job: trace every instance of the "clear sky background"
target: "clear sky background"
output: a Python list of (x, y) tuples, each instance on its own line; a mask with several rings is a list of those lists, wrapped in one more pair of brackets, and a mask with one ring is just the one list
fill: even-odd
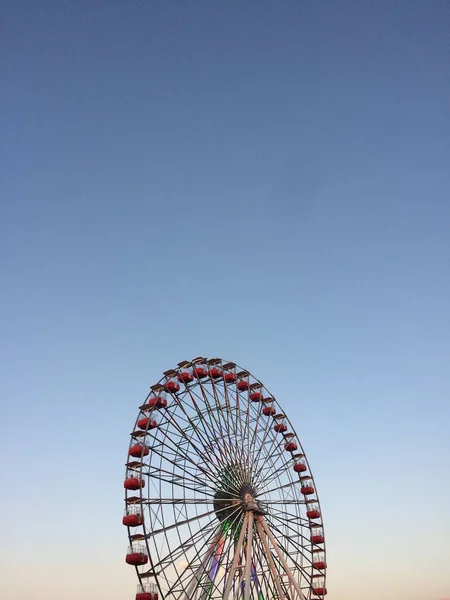
[(433, 600), (450, 596), (450, 440), (450, 5), (449, 1), (153, 0), (19, 0), (2, 2), (0, 52), (1, 78), (1, 364), (2, 525), (0, 586), (4, 600), (134, 599), (135, 571), (125, 564), (126, 532), (122, 525), (124, 464), (129, 436), (140, 403), (165, 369), (197, 355), (222, 356), (249, 369), (272, 391), (295, 424), (312, 466), (322, 503), (328, 544), (329, 600)]

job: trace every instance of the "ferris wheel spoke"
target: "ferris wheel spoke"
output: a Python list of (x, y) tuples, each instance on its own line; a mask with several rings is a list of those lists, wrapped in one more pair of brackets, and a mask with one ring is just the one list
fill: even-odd
[[(206, 498), (146, 498), (141, 501), (143, 505), (160, 504), (212, 504), (213, 500)], [(228, 502), (228, 500), (220, 500), (220, 499), (215, 502)]]
[[(201, 391), (199, 395), (196, 389), (189, 390), (192, 402), (195, 406), (197, 411), (202, 417), (202, 422), (209, 441), (213, 440), (218, 444), (222, 457), (223, 464), (227, 464), (230, 460), (230, 455), (231, 449), (223, 445), (222, 428), (220, 419), (216, 419), (215, 414), (220, 406), (220, 401), (218, 401), (214, 395), (210, 394), (200, 380), (197, 389)], [(205, 404), (205, 409), (203, 413), (199, 409), (201, 403)], [(209, 396), (215, 401), (215, 406), (212, 406), (209, 402)]]
[[(174, 562), (181, 557), (176, 555), (178, 549), (178, 554), (183, 555), (186, 549), (185, 546), (186, 546), (185, 542), (181, 542), (180, 546), (170, 555), (165, 558), (164, 562), (169, 565), (170, 561)], [(188, 569), (192, 570), (194, 568), (192, 564), (191, 565), (187, 565), (183, 572), (179, 576), (175, 583), (174, 583), (172, 591), (176, 590), (177, 586), (184, 579), (186, 579), (185, 575)], [(198, 580), (198, 573), (205, 564), (206, 556), (201, 562), (196, 575), (192, 579), (189, 585), (191, 586), (193, 581)], [(191, 531), (191, 537), (188, 539), (195, 539), (200, 534), (205, 534), (205, 528), (193, 535)], [(221, 526), (216, 525), (211, 536), (213, 535), (214, 531), (220, 531), (220, 537), (223, 538), (223, 532), (221, 532)], [(190, 523), (195, 519), (190, 519), (184, 523), (179, 523), (174, 526), (181, 526), (189, 522)], [(217, 539), (210, 547), (212, 549), (217, 546)], [(200, 557), (199, 550), (196, 554), (198, 562)], [(205, 514), (200, 516), (203, 517), (208, 516)], [(208, 529), (211, 525), (211, 521), (208, 526)], [(165, 531), (166, 531), (171, 528), (166, 528)], [(187, 597), (190, 597), (189, 593)], [(214, 581), (211, 582), (213, 585)]]
[(211, 498), (160, 498), (143, 498), (140, 502), (145, 505), (160, 504), (188, 504), (203, 504), (222, 503), (224, 504), (229, 503), (229, 499), (225, 499), (215, 498), (214, 500)]
[(228, 600), (231, 589), (232, 588), (236, 572), (243, 545), (244, 536), (246, 535), (248, 527), (249, 513), (245, 513), (244, 518), (239, 537), (238, 541), (234, 548), (234, 555), (233, 560), (228, 577), (226, 579), (226, 584), (224, 592), (222, 598), (224, 600)]
[(285, 460), (286, 460), (282, 449), (279, 444), (271, 451), (268, 447), (264, 447), (259, 460), (260, 464), (256, 470), (255, 468), (255, 479), (258, 483), (258, 488), (261, 485), (267, 485), (267, 476), (277, 478), (279, 474), (278, 469), (281, 469)]
[[(190, 438), (186, 436), (186, 428), (179, 427), (178, 419), (170, 418), (171, 423), (178, 432), (181, 439), (186, 439), (189, 443), (196, 451), (199, 457), (201, 457), (205, 464), (209, 464), (208, 458), (210, 458), (211, 454), (215, 456), (218, 462), (222, 462), (222, 458), (220, 455), (221, 450), (220, 446), (211, 444), (211, 438), (201, 435), (201, 430), (198, 423), (195, 423), (186, 411), (182, 402), (179, 402), (178, 406), (185, 415), (190, 428), (191, 434)], [(194, 433), (197, 438), (196, 441), (194, 437)], [(169, 414), (165, 417), (169, 419)], [(201, 447), (197, 445), (201, 443)]]
[[(215, 433), (220, 432), (219, 436), (221, 441), (220, 446), (223, 445), (224, 426), (225, 419), (216, 419), (216, 411), (209, 401), (210, 397), (216, 406), (220, 406), (220, 401), (217, 396), (217, 392), (215, 384), (212, 382), (213, 394), (200, 382), (199, 384), (199, 388), (201, 392), (203, 401), (208, 406), (208, 416), (210, 420), (210, 425)], [(235, 447), (239, 445), (235, 443), (231, 443), (224, 449), (226, 450), (225, 457), (227, 464), (231, 462), (236, 462), (237, 458), (235, 451)]]
[(189, 443), (189, 439), (182, 435), (177, 435), (178, 431), (171, 432), (171, 437), (166, 436), (166, 438), (162, 441), (155, 438), (155, 444), (151, 447), (152, 453), (157, 453), (161, 458), (169, 460), (169, 457), (173, 458), (170, 462), (176, 466), (183, 460), (190, 465), (194, 466), (206, 476), (210, 476), (209, 469), (206, 468), (207, 462), (206, 457), (202, 451), (198, 452), (198, 458), (202, 460), (202, 463), (196, 462), (193, 457), (189, 454), (188, 450), (185, 446)]
[(212, 520), (207, 523), (207, 525), (199, 530), (191, 537), (184, 540), (158, 561), (154, 563), (154, 569), (163, 568), (175, 563), (178, 560), (183, 557), (187, 550), (193, 547), (198, 540), (203, 542), (202, 537), (213, 529), (215, 531), (217, 527), (216, 523)]
[[(192, 484), (194, 486), (199, 485), (202, 493), (208, 496), (208, 491), (214, 492), (214, 488), (211, 482), (202, 479), (194, 474), (189, 473), (189, 477), (185, 470), (182, 475), (174, 473), (160, 467), (158, 468), (153, 465), (147, 465), (146, 469), (142, 471), (144, 475), (148, 476), (153, 481), (157, 480), (167, 482), (179, 487), (185, 487), (186, 483)], [(177, 467), (179, 465), (171, 461), (167, 461)], [(163, 454), (159, 454), (160, 457), (166, 458)], [(192, 489), (198, 492), (197, 488), (191, 488)]]
[[(205, 540), (201, 547), (195, 553), (194, 559), (189, 563), (185, 567), (169, 591), (172, 593), (176, 592), (178, 586), (180, 586), (183, 581), (188, 580), (190, 584), (185, 584), (190, 586), (194, 580), (198, 579), (200, 571), (203, 569), (208, 557), (210, 557), (218, 542), (209, 546), (210, 549), (202, 558), (200, 554), (201, 550), (206, 545), (208, 545), (208, 540), (213, 539), (214, 534), (220, 531), (221, 532), (220, 536), (223, 536), (222, 527), (223, 529), (224, 518), (212, 531), (209, 537)], [(239, 518), (238, 511), (235, 512), (232, 521), (234, 522)], [(192, 535), (190, 539), (194, 540), (198, 536), (198, 532)], [(183, 546), (184, 542), (180, 545)]]
[[(222, 540), (225, 544), (225, 533), (234, 527), (237, 526), (241, 517), (241, 512), (239, 507), (235, 507), (231, 512), (227, 511), (223, 515), (218, 514), (219, 510), (216, 510), (216, 515), (220, 522), (220, 528), (223, 533), (223, 538)], [(221, 543), (221, 548), (220, 553), (214, 565), (211, 565), (211, 570), (204, 573), (204, 580), (201, 586), (207, 586), (210, 592), (218, 587), (217, 586), (216, 578), (223, 559), (223, 551), (224, 544)], [(191, 531), (191, 537), (193, 534)]]
[(305, 597), (298, 584), (293, 577), (286, 561), (283, 554), (280, 549), (276, 540), (266, 523), (264, 517), (259, 517), (259, 521), (263, 529), (270, 541), (275, 550), (288, 578), (290, 583), (298, 594), (298, 595), (301, 600), (305, 600)]
[[(269, 432), (271, 432), (269, 421), (267, 421), (267, 426), (266, 435), (260, 446), (256, 459), (255, 474), (255, 478), (258, 479), (263, 476), (265, 471), (269, 469), (267, 458), (270, 457), (270, 463), (272, 463), (284, 454), (278, 437), (274, 435), (270, 440), (269, 436)], [(265, 459), (262, 458), (263, 455)]]
[[(263, 467), (259, 467), (260, 463), (265, 465), (267, 457), (271, 456), (266, 447), (269, 439), (270, 430), (269, 423), (267, 420), (264, 425), (259, 432), (256, 430), (253, 437), (255, 439), (252, 443), (254, 449), (252, 453), (253, 458), (253, 462), (254, 482), (258, 481), (262, 468)], [(258, 444), (258, 447), (255, 445)]]
[[(288, 535), (288, 540), (290, 544), (295, 547), (296, 551), (301, 555), (310, 566), (312, 565), (312, 561), (304, 551), (304, 546), (310, 546), (310, 541), (307, 537), (302, 534), (298, 535), (298, 529), (292, 526), (284, 520), (274, 516), (275, 515), (271, 515), (271, 524), (273, 529), (278, 533), (286, 537), (286, 533), (282, 532), (278, 526), (273, 522), (273, 518), (274, 519), (280, 522), (285, 529), (290, 531), (292, 535)], [(302, 545), (297, 539), (299, 538), (305, 542)], [(297, 564), (298, 568), (304, 571), (303, 567)]]
[[(245, 465), (249, 463), (249, 456), (245, 454), (244, 445), (235, 424), (240, 419), (235, 419), (233, 414), (226, 420), (227, 426), (226, 431), (228, 436), (229, 446), (233, 451), (234, 456), (232, 460)], [(225, 401), (231, 413), (231, 408), (230, 395), (227, 386), (224, 386), (225, 394)], [(243, 484), (247, 481), (247, 474), (242, 472), (240, 483)], [(219, 402), (217, 398), (217, 385), (213, 385), (213, 391), (216, 397), (216, 401)]]
[[(186, 461), (200, 468), (199, 464), (195, 462), (193, 458), (186, 452), (181, 452), (182, 445), (181, 440), (187, 440), (189, 446), (195, 449), (198, 458), (200, 458), (205, 466), (204, 469), (205, 475), (208, 471), (208, 476), (211, 477), (207, 468), (210, 464), (211, 454), (216, 457), (217, 461), (221, 463), (221, 457), (217, 454), (215, 445), (209, 444), (209, 448), (200, 448), (192, 439), (192, 434), (190, 438), (186, 434), (185, 430), (181, 429), (175, 419), (170, 417), (170, 421), (172, 425), (179, 434), (180, 441), (177, 447), (175, 445), (175, 450), (176, 454), (182, 454)], [(167, 444), (169, 445), (173, 444), (173, 440), (169, 439)], [(169, 420), (167, 412), (165, 417)], [(191, 431), (196, 431), (193, 427)]]
[[(270, 528), (268, 522), (266, 525), (270, 531), (274, 531), (277, 535), (277, 540), (286, 539), (292, 546), (309, 564), (310, 569), (312, 566), (312, 560), (305, 555), (304, 548), (300, 543), (296, 541), (297, 536), (295, 534), (295, 530), (291, 529), (293, 535), (289, 536), (272, 522)], [(312, 579), (303, 565), (298, 563), (298, 561), (292, 559), (292, 549), (291, 551), (278, 540), (278, 548), (283, 552), (283, 556), (290, 557), (291, 562), (293, 563), (292, 567), (297, 572), (301, 573), (304, 578), (309, 581), (308, 588)], [(310, 546), (310, 541), (303, 536), (299, 536), (305, 540), (306, 546)]]
[[(236, 428), (235, 426), (237, 444), (240, 448), (241, 460), (244, 465), (249, 465), (249, 458), (246, 454), (245, 450), (244, 437), (244, 430), (242, 420), (241, 418), (237, 418), (236, 421)], [(236, 385), (235, 398), (236, 410), (239, 416), (242, 412), (242, 401), (239, 391)]]
[[(261, 537), (261, 534), (258, 530), (258, 542), (261, 549), (260, 554), (261, 574), (267, 590), (267, 598), (279, 597), (280, 588), (284, 589), (282, 597), (289, 596), (286, 589), (279, 566), (279, 561), (273, 555), (267, 546), (267, 551), (264, 547), (265, 536)], [(269, 568), (267, 570), (267, 564)]]
[(193, 577), (187, 589), (185, 596), (186, 600), (192, 600), (192, 595), (195, 589), (196, 585), (200, 584), (202, 576), (211, 557), (216, 550), (218, 544), (222, 536), (222, 533), (218, 527), (217, 532), (213, 540), (210, 544), (205, 555), (200, 564)]
[[(197, 456), (203, 460), (203, 465), (196, 461), (189, 455), (182, 442), (182, 439), (187, 441), (189, 445), (189, 438), (180, 436), (179, 439), (178, 444), (172, 439), (166, 439), (164, 444), (161, 443), (152, 447), (152, 452), (156, 452), (161, 458), (166, 460), (179, 469), (181, 469), (180, 460), (184, 460), (184, 469), (188, 469), (188, 465), (202, 472), (204, 476), (210, 480), (209, 486), (217, 484), (217, 476), (211, 472), (211, 456), (199, 451)], [(191, 477), (199, 480), (200, 484), (204, 483), (193, 473), (189, 471)], [(169, 455), (168, 449), (171, 453)]]
[[(225, 434), (228, 439), (228, 446), (232, 454), (231, 459), (235, 464), (244, 463), (245, 465), (245, 460), (243, 461), (243, 455), (242, 444), (236, 443), (238, 439), (237, 437), (232, 438), (235, 433), (232, 429), (230, 433), (230, 425), (233, 421), (233, 418), (224, 419), (221, 425), (222, 436), (224, 434), (224, 426), (226, 422)], [(220, 401), (217, 396), (217, 386), (213, 385), (212, 387), (216, 402), (219, 403)], [(245, 481), (245, 474), (239, 474), (240, 479), (239, 483), (242, 485)], [(226, 402), (229, 406), (229, 399), (227, 398)]]
[[(286, 455), (281, 448), (278, 448), (276, 452), (269, 452), (266, 454), (270, 457), (270, 461), (264, 461), (264, 463), (259, 470), (258, 473), (263, 479), (265, 485), (278, 478), (280, 475), (289, 470), (292, 465), (292, 460), (291, 456)], [(276, 461), (277, 467), (275, 474), (273, 467)], [(266, 473), (272, 473), (271, 477), (266, 477)]]
[[(218, 435), (218, 430), (211, 421), (211, 414), (214, 410), (207, 401), (207, 395), (203, 386), (200, 381), (197, 388), (201, 390), (199, 395), (196, 388), (191, 388), (187, 391), (190, 397), (192, 405), (195, 407), (197, 415), (200, 420), (201, 425), (204, 427), (204, 432), (207, 442)], [(205, 407), (202, 412), (200, 405), (203, 403)], [(223, 457), (226, 462), (227, 458), (224, 453)], [(221, 448), (222, 453), (226, 452), (224, 448)]]
[[(269, 420), (264, 417), (257, 403), (257, 409), (254, 409), (253, 414), (257, 414), (252, 419), (253, 432), (250, 439), (249, 446), (249, 451), (250, 455), (253, 459), (252, 468), (255, 472), (255, 477), (257, 477), (258, 470), (257, 466), (269, 435), (270, 431), (270, 425)], [(258, 382), (260, 384), (262, 390), (262, 383)]]
[(253, 511), (249, 511), (249, 516), (247, 532), (246, 556), (245, 573), (245, 583), (244, 600), (250, 600), (250, 590), (251, 580), (250, 573), (252, 561), (252, 553), (253, 531)]
[(221, 598), (226, 579), (226, 569), (229, 562), (230, 550), (231, 544), (230, 539), (222, 537), (219, 545), (213, 557), (212, 556), (203, 580), (200, 585), (203, 589), (201, 594), (201, 598), (205, 597), (204, 594), (207, 594), (206, 598), (216, 594)]
[(152, 530), (151, 535), (154, 536), (169, 530), (182, 527), (182, 526), (204, 518), (210, 516), (216, 512), (212, 510), (201, 514), (193, 516), (193, 517), (182, 520), (184, 521), (179, 521), (170, 525), (166, 525), (160, 529)]
[[(226, 530), (223, 545), (215, 563), (213, 567), (211, 579), (214, 586), (214, 590), (222, 597), (224, 589), (227, 583), (227, 571), (232, 560), (231, 557), (235, 555), (237, 547), (239, 553), (239, 545), (236, 541), (236, 531), (240, 528), (239, 535), (245, 527), (245, 514), (244, 517), (239, 509), (227, 520), (222, 526)], [(232, 532), (232, 535), (228, 535), (228, 532)]]
[(269, 567), (265, 576), (264, 580), (268, 590), (271, 590), (271, 595), (268, 597), (279, 597), (280, 591), (282, 589), (283, 599), (286, 595), (286, 590), (282, 575), (284, 570), (280, 569), (280, 564), (277, 557), (273, 555), (273, 553), (270, 549), (264, 531), (257, 527), (258, 537), (258, 543), (261, 549), (260, 556), (261, 564)]
[[(197, 413), (198, 423), (195, 423), (193, 419), (188, 414), (183, 403), (180, 403), (181, 409), (198, 437), (200, 442), (208, 449), (211, 449), (211, 440), (217, 435), (217, 431), (210, 427), (208, 420), (205, 418), (205, 414), (199, 410), (199, 406), (195, 399), (195, 390), (190, 388), (187, 392), (191, 399), (192, 404), (195, 408)], [(216, 447), (219, 452), (220, 456), (216, 454), (217, 461), (220, 462), (227, 461), (221, 444), (212, 445), (212, 449), (215, 453)], [(199, 425), (201, 425), (204, 429), (203, 431)], [(204, 412), (208, 413), (208, 409)]]
[(270, 512), (270, 518), (277, 518), (281, 520), (284, 518), (289, 522), (293, 522), (302, 526), (309, 528), (309, 519), (303, 517), (299, 517), (299, 515), (275, 508), (272, 508)]
[[(237, 387), (232, 399), (235, 400), (235, 407), (234, 411), (233, 411), (232, 406), (231, 395), (229, 387), (225, 385), (224, 387), (227, 406), (229, 407), (230, 412), (235, 412), (239, 412), (239, 393)], [(234, 437), (235, 440), (242, 440), (242, 430), (240, 435), (238, 431), (238, 424), (240, 424), (240, 420), (236, 418), (232, 418), (230, 419)], [(238, 460), (243, 464), (247, 463), (242, 443), (235, 443), (235, 450), (237, 454)]]
[(294, 504), (294, 505), (305, 504), (305, 500), (289, 499), (276, 499), (272, 500), (264, 500), (263, 503), (264, 505), (268, 505), (270, 506), (276, 504), (283, 504), (287, 505)]
[(245, 412), (244, 429), (244, 433), (243, 444), (246, 449), (246, 453), (250, 463), (250, 441), (249, 443), (250, 437), (250, 414), (251, 404), (248, 398), (247, 400), (247, 404)]
[[(207, 528), (204, 528), (200, 531), (186, 539), (181, 541), (178, 547), (174, 548), (171, 554), (166, 557), (165, 561), (168, 565), (177, 563), (173, 558), (177, 552), (181, 557), (186, 556), (186, 552), (195, 547), (201, 543), (201, 548), (209, 545), (212, 541), (218, 532), (217, 526), (214, 522), (210, 522)], [(191, 581), (192, 575), (192, 570), (195, 564), (195, 559), (198, 559), (201, 568), (200, 548), (195, 551), (194, 558), (191, 563), (187, 560), (185, 565), (176, 569), (177, 578), (168, 585), (168, 596), (171, 597), (175, 594), (180, 594), (175, 597), (180, 598), (184, 593), (185, 586)], [(204, 535), (201, 541), (199, 535)]]
[[(280, 439), (276, 435), (269, 442), (269, 447), (264, 449), (265, 451), (265, 455), (271, 458), (269, 466), (266, 461), (261, 461), (260, 467), (256, 470), (255, 477), (259, 478), (263, 477), (265, 472), (274, 472), (278, 474), (279, 465), (277, 471), (270, 467), (275, 461), (281, 457), (284, 457), (283, 451), (284, 449)], [(285, 461), (284, 465), (286, 465), (288, 461)]]
[(257, 526), (257, 519), (255, 519), (255, 534), (253, 538), (253, 544), (254, 550), (252, 553), (252, 563), (251, 568), (253, 584), (257, 594), (261, 594), (267, 598), (279, 597), (275, 584), (277, 571), (274, 564), (274, 569), (272, 570), (269, 563), (269, 569), (267, 569), (267, 563), (270, 561), (265, 559), (266, 554), (263, 543), (264, 539), (264, 533), (262, 538)]
[[(214, 588), (220, 597), (222, 597), (223, 591), (226, 585), (228, 565), (231, 563), (230, 559), (231, 553), (235, 554), (237, 550), (239, 557), (239, 544), (236, 545), (235, 537), (236, 533), (233, 535), (225, 538), (222, 550), (220, 554), (219, 559), (213, 568), (212, 577)], [(238, 526), (242, 518), (243, 522), (240, 524), (241, 532), (245, 527), (245, 514), (243, 518), (241, 513), (238, 509), (230, 525), (231, 531)]]
[[(204, 444), (207, 451), (211, 452), (216, 458), (218, 464), (225, 468), (229, 465), (229, 460), (223, 450), (223, 439), (217, 435), (217, 430), (214, 430), (209, 421), (202, 412), (198, 411), (198, 404), (195, 399), (193, 389), (189, 389), (188, 392), (191, 398), (192, 403), (196, 408), (199, 419), (199, 423), (193, 425), (198, 435), (199, 424), (203, 425), (205, 435), (201, 436)], [(210, 419), (214, 411), (208, 403), (209, 408), (205, 411)], [(180, 402), (181, 410), (187, 415), (184, 405)], [(201, 383), (199, 383), (200, 389), (203, 390)], [(198, 401), (202, 399), (197, 396)]]
[(272, 579), (278, 594), (278, 598), (282, 599), (284, 595), (281, 585), (281, 581), (279, 573), (277, 568), (276, 568), (274, 559), (266, 538), (265, 532), (259, 519), (257, 519), (256, 524), (257, 529), (259, 533), (259, 537), (263, 546), (265, 555), (269, 564), (269, 568), (272, 575)]
[[(171, 477), (166, 478), (161, 475), (166, 471), (160, 468), (159, 470), (161, 474), (158, 474), (156, 468), (152, 469), (149, 464), (147, 474), (154, 479), (181, 486), (186, 489), (197, 492), (204, 492), (205, 485), (211, 489), (215, 489), (212, 487), (213, 481), (212, 477), (207, 477), (211, 479), (210, 484), (207, 484), (193, 473), (188, 470), (189, 478), (185, 475), (180, 476), (180, 480), (175, 479), (176, 475)], [(175, 468), (180, 469), (179, 461), (176, 461), (175, 458), (170, 457), (167, 452), (164, 452), (155, 447), (152, 448), (152, 453), (157, 455), (162, 459), (173, 465)], [(207, 476), (206, 470), (202, 470), (201, 465), (194, 465), (200, 470)], [(184, 471), (187, 472), (187, 466)], [(198, 485), (198, 487), (193, 487), (194, 485)], [(188, 485), (188, 483), (192, 483), (192, 485)], [(188, 462), (192, 465), (191, 461)]]
[[(269, 490), (263, 490), (265, 489), (258, 490), (259, 495), (265, 494), (269, 494), (274, 492), (278, 492), (280, 490), (293, 487), (298, 486), (299, 482), (295, 480), (290, 481), (290, 482)], [(302, 500), (296, 500), (296, 503), (302, 503)], [(270, 500), (266, 500), (264, 501), (269, 503), (272, 501)]]

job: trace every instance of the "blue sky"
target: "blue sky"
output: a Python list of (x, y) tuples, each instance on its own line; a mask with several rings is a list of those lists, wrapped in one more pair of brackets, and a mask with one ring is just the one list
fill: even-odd
[(129, 432), (148, 387), (177, 362), (199, 355), (224, 357), (246, 366), (272, 391), (295, 424), (317, 479), (327, 532), (330, 600), (436, 600), (450, 595), (449, 441), (450, 283), (450, 4), (442, 1), (205, 1), (30, 1), (2, 2), (1, 71), (1, 257), (2, 457), (5, 491), (0, 501), (6, 533), (2, 538), (0, 578), (8, 600), (107, 597), (113, 600), (134, 596), (134, 576), (125, 564), (126, 535), (122, 525), (122, 479)]

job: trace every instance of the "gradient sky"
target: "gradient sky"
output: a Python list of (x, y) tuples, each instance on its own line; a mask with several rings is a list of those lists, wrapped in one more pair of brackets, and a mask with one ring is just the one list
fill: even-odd
[(14, 0), (1, 6), (1, 297), (1, 427), (3, 479), (0, 587), (5, 600), (135, 599), (135, 574), (124, 562), (127, 540), (122, 524), (124, 462), (137, 408), (164, 370), (196, 355), (222, 356), (249, 369), (273, 392), (295, 425), (311, 463), (322, 502), (328, 550), (330, 600), (433, 600), (450, 595), (450, 439), (450, 2), (427, 0), (295, 1), (291, 0)]

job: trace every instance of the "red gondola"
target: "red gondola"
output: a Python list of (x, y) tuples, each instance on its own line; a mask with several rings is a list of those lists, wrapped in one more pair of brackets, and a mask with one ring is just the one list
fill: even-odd
[(146, 417), (139, 420), (138, 419), (137, 425), (140, 429), (145, 430), (149, 430), (153, 429), (157, 427), (157, 422), (156, 420), (152, 420), (148, 417)]
[(296, 462), (293, 467), (294, 471), (298, 473), (303, 472), (304, 472), (308, 469), (307, 468), (306, 464), (300, 461), (298, 462)]
[(187, 371), (184, 371), (180, 373), (177, 378), (181, 383), (185, 383), (186, 384), (192, 382), (194, 378), (192, 374), (191, 373)]
[(129, 455), (135, 457), (147, 456), (149, 454), (149, 450), (148, 446), (145, 446), (141, 444), (137, 444), (129, 448)]
[(313, 593), (318, 596), (323, 596), (327, 594), (327, 589), (322, 587), (316, 587), (318, 588), (313, 588)]
[(262, 413), (266, 416), (274, 416), (276, 413), (277, 412), (275, 408), (270, 406), (267, 406), (263, 408)]
[(297, 444), (294, 442), (287, 442), (289, 443), (285, 444), (285, 450), (288, 452), (294, 452), (296, 449), (297, 451)]
[(258, 402), (262, 400), (263, 399), (263, 395), (259, 392), (254, 392), (249, 395), (250, 400), (254, 402)]
[(283, 433), (287, 431), (287, 425), (283, 423), (276, 423), (278, 424), (274, 425), (274, 430), (278, 433)]
[(130, 527), (135, 527), (139, 526), (143, 524), (143, 520), (142, 515), (138, 514), (128, 514), (123, 517), (122, 521), (123, 525)]
[(313, 544), (320, 544), (324, 542), (324, 536), (321, 534), (315, 534), (317, 535), (312, 535), (310, 539)]
[(145, 487), (145, 481), (140, 479), (137, 477), (130, 477), (124, 480), (124, 488), (130, 490), (137, 490)]
[(202, 367), (197, 367), (193, 369), (193, 374), (196, 378), (201, 379), (206, 377), (207, 375), (207, 371)]
[(180, 389), (180, 385), (174, 381), (168, 381), (167, 383), (166, 381), (165, 387), (166, 391), (170, 393), (177, 393)]
[(237, 387), (239, 391), (245, 391), (249, 389), (249, 382), (246, 380), (241, 380), (237, 383)]
[(165, 408), (167, 405), (167, 401), (164, 397), (158, 396), (154, 396), (149, 399), (147, 403), (148, 407), (153, 408), (158, 408), (156, 409)]
[(226, 373), (224, 377), (224, 379), (227, 384), (231, 384), (235, 383), (236, 379), (236, 375), (235, 377), (234, 373)]
[(209, 374), (212, 379), (218, 379), (223, 377), (223, 373), (222, 370), (218, 369), (217, 367), (213, 367), (213, 368), (209, 370)]
[(143, 565), (147, 563), (148, 561), (148, 557), (145, 553), (139, 552), (133, 552), (126, 555), (126, 563), (135, 566)]

